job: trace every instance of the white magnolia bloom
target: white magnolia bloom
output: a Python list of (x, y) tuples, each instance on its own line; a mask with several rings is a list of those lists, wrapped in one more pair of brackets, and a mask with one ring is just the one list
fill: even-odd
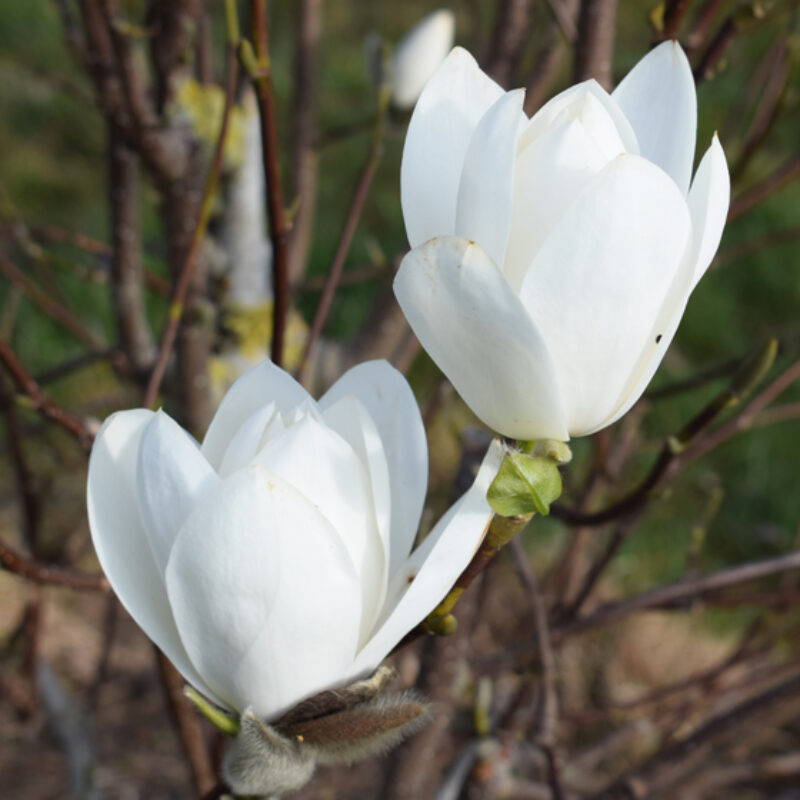
[(729, 204), (729, 177), (725, 157), (715, 135), (690, 185), (696, 138), (696, 91), (689, 63), (677, 42), (665, 42), (643, 58), (609, 96), (594, 80), (575, 85), (552, 99), (529, 120), (522, 110), (524, 91), (505, 92), (480, 70), (468, 52), (456, 47), (428, 83), (414, 111), (406, 139), (401, 172), (402, 207), (411, 250), (402, 263), (395, 282), (396, 297), (419, 340), (478, 417), (494, 429), (510, 437), (566, 439), (600, 430), (622, 416), (644, 391), (672, 339), (694, 286), (708, 267), (719, 244)]
[(418, 22), (398, 43), (392, 55), (390, 65), (391, 99), (394, 106), (401, 109), (411, 109), (419, 97), (426, 83), (446, 57), (452, 48), (455, 34), (455, 16), (451, 10), (441, 9), (431, 13)]
[(244, 374), (225, 396), (200, 446), (165, 413), (138, 409), (109, 416), (97, 436), (90, 459), (87, 498), (92, 537), (101, 566), (128, 612), (194, 687), (221, 706), (242, 712), (248, 706), (268, 720), (317, 691), (344, 684), (375, 669), (397, 642), (439, 603), (472, 557), (491, 515), (484, 495), (503, 457), (497, 442), (490, 448), (472, 488), (453, 506), (419, 547), (411, 554), (427, 485), (427, 446), (419, 410), (405, 378), (385, 362), (375, 360), (350, 369), (317, 403), (287, 374), (268, 361)]

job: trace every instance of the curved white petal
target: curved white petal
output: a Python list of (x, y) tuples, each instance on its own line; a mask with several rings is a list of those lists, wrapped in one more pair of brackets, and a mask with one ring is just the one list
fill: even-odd
[(726, 159), (718, 138), (715, 134), (697, 169), (688, 198), (688, 202), (693, 228), (693, 262), (694, 266), (692, 288), (696, 285), (712, 261), (720, 242), (727, 217), (730, 201), (730, 179)]
[[(344, 421), (337, 423), (331, 419), (331, 411), (348, 395), (355, 396), (368, 413), (379, 434), (388, 469), (388, 478), (391, 495), (391, 519), (389, 553), (389, 577), (393, 574), (408, 555), (414, 542), (424, 504), (428, 479), (428, 462), (427, 443), (424, 426), (418, 405), (409, 384), (401, 373), (384, 360), (375, 360), (357, 365), (344, 374), (318, 402), (327, 422), (355, 447), (354, 438), (346, 433)], [(371, 474), (376, 507), (380, 515), (382, 491), (381, 467), (374, 469), (369, 456), (369, 469)], [(367, 427), (363, 425), (362, 430), (367, 445)]]
[(226, 477), (236, 470), (250, 463), (257, 453), (270, 437), (281, 433), (285, 428), (284, 421), (275, 403), (269, 403), (260, 407), (243, 421), (225, 448), (218, 472), (221, 477)]
[(677, 281), (654, 325), (629, 386), (623, 393), (620, 404), (611, 417), (599, 427), (604, 427), (614, 422), (626, 413), (638, 399), (647, 387), (661, 362), (678, 328), (692, 290), (710, 264), (718, 246), (727, 215), (730, 195), (730, 183), (726, 161), (720, 144), (715, 136), (698, 169), (689, 194), (688, 203), (693, 229), (692, 247), (687, 254), (684, 276)]
[(307, 695), (332, 685), (346, 672), (356, 650), (360, 615), (360, 588), (348, 556), (337, 533), (312, 504), (279, 477), (256, 465), (239, 470), (208, 494), (185, 523), (173, 547), (166, 575), (169, 597), (185, 647), (217, 693), (239, 712), (251, 704), (258, 715), (270, 718)]
[(171, 548), (178, 531), (198, 500), (219, 482), (219, 478), (202, 454), (195, 440), (163, 411), (157, 411), (143, 431), (138, 453), (136, 481), (140, 514), (156, 564), (163, 576)]
[(419, 97), (427, 81), (446, 57), (452, 47), (455, 33), (455, 14), (447, 9), (439, 9), (424, 17), (398, 43), (392, 55), (391, 72), (392, 104), (401, 109), (410, 109)]
[[(514, 188), (514, 175), (518, 136), (527, 119), (523, 113), (524, 90), (519, 89), (501, 96), (488, 110), (480, 120), (472, 136), (465, 156), (459, 184), (454, 232), (456, 236), (477, 241), (495, 263), (501, 266), (504, 262), (511, 220), (511, 211)], [(450, 231), (440, 230), (439, 235)]]
[(96, 436), (89, 461), (87, 489), (87, 506), (90, 531), (99, 562), (121, 603), (136, 622), (177, 668), (184, 678), (215, 703), (226, 705), (208, 686), (192, 663), (179, 636), (167, 596), (161, 570), (157, 566), (141, 521), (137, 502), (136, 477), (138, 452), (143, 432), (154, 417), (154, 412), (142, 409), (114, 413), (105, 422)]
[(401, 264), (394, 282), (395, 294), (408, 321), (423, 346), (476, 415), (490, 427), (507, 436), (525, 439), (544, 438), (567, 439), (568, 435), (553, 362), (545, 341), (501, 272), (478, 244), (453, 237), (443, 237), (432, 240), (408, 253)]
[(349, 553), (356, 572), (360, 577), (363, 594), (361, 633), (365, 638), (383, 603), (387, 582), (386, 555), (377, 525), (370, 483), (365, 467), (351, 446), (336, 432), (311, 418), (304, 418), (288, 428), (283, 434), (271, 439), (257, 455), (253, 461), (282, 478), (316, 506), (337, 532)]
[(686, 201), (664, 171), (638, 156), (623, 155), (611, 162), (569, 208), (537, 254), (523, 282), (519, 295), (544, 337), (553, 356), (571, 435), (582, 435), (596, 426), (614, 411), (624, 388), (628, 385), (646, 341), (683, 264), (692, 233)]
[(587, 91), (562, 111), (552, 126), (520, 153), (517, 159), (511, 233), (504, 271), (513, 288), (519, 290), (525, 275), (538, 249), (569, 206), (590, 181), (609, 161), (625, 151), (625, 146), (610, 116), (592, 93)]
[(666, 41), (652, 50), (634, 66), (612, 94), (632, 125), (638, 139), (641, 155), (661, 167), (675, 180), (682, 192), (686, 195), (691, 177), (697, 131), (697, 104), (695, 84), (690, 64), (680, 45), (674, 41)]
[(401, 167), (401, 202), (408, 239), (413, 248), (433, 237), (454, 232), (457, 196), (462, 166), (473, 131), (486, 111), (505, 92), (481, 70), (474, 59), (466, 50), (456, 47), (430, 79), (417, 102), (406, 136)]
[(209, 427), (202, 444), (202, 452), (213, 467), (217, 469), (221, 465), (227, 446), (240, 426), (258, 409), (273, 402), (282, 413), (287, 413), (304, 402), (314, 402), (309, 394), (288, 373), (276, 366), (268, 359), (257, 366), (249, 370), (237, 379), (225, 395)]
[(538, 138), (546, 133), (563, 113), (576, 105), (583, 105), (588, 96), (598, 102), (615, 128), (617, 135), (624, 145), (624, 151), (630, 154), (640, 154), (638, 141), (629, 121), (613, 97), (593, 78), (570, 87), (552, 98), (533, 115), (520, 136), (519, 147), (521, 152)]
[(492, 512), (486, 499), (486, 493), (502, 462), (504, 452), (499, 440), (493, 440), (472, 486), (442, 518), (432, 531), (412, 554), (393, 580), (393, 586), (383, 616), (385, 620), (357, 657), (352, 675), (375, 668), (404, 635), (427, 616), (445, 596), (468, 564), (483, 539), (492, 517)]
[(366, 469), (378, 529), (383, 545), (387, 578), (390, 574), (389, 570), (391, 541), (392, 497), (388, 465), (383, 443), (374, 421), (355, 395), (347, 395), (323, 408), (323, 422), (348, 443)]

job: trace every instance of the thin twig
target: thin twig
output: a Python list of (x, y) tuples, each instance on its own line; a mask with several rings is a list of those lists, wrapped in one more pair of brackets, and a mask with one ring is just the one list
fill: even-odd
[(537, 580), (524, 549), (518, 539), (514, 537), (510, 545), (519, 577), (528, 593), (533, 612), (541, 675), (542, 692), (538, 728), (535, 740), (545, 755), (548, 765), (548, 778), (554, 800), (561, 800), (565, 797), (561, 782), (557, 757), (555, 751), (559, 711), (556, 681), (556, 666), (549, 629), (546, 607), (539, 588)]
[(646, 788), (649, 780), (660, 770), (671, 764), (677, 763), (690, 753), (695, 752), (721, 738), (732, 736), (743, 723), (750, 723), (752, 717), (768, 710), (774, 705), (785, 702), (800, 692), (800, 675), (795, 674), (781, 683), (743, 701), (728, 710), (713, 717), (690, 735), (661, 750), (628, 773), (613, 781), (610, 785), (594, 796), (591, 800), (612, 800), (612, 798), (631, 798), (636, 796), (629, 790), (632, 783)]
[(318, 155), (315, 148), (315, 95), (317, 50), (321, 32), (321, 22), (322, 0), (300, 0), (296, 3), (297, 15), (297, 27), (295, 47), (294, 117), (294, 192), (297, 203), (297, 210), (293, 220), (288, 249), (288, 268), (290, 281), (295, 284), (305, 275), (307, 265), (309, 246), (312, 234), (317, 190), (317, 169)]
[(697, 599), (708, 593), (765, 577), (800, 569), (800, 550), (784, 555), (731, 567), (703, 577), (686, 579), (642, 593), (631, 598), (605, 604), (599, 607), (590, 615), (555, 629), (559, 637), (573, 635), (623, 618), (638, 611), (672, 608)]
[(679, 29), (682, 21), (690, 5), (690, 0), (666, 0), (664, 7), (664, 21), (663, 28), (659, 35), (660, 40), (664, 41), (672, 39), (677, 39)]
[(588, 525), (600, 525), (613, 520), (623, 518), (635, 512), (646, 503), (652, 492), (662, 481), (674, 473), (676, 461), (680, 455), (687, 451), (696, 438), (727, 409), (741, 402), (763, 376), (773, 362), (777, 348), (777, 342), (771, 340), (765, 347), (743, 363), (729, 388), (719, 394), (701, 409), (676, 435), (668, 437), (651, 469), (635, 489), (611, 506), (596, 512), (586, 512), (558, 505), (551, 506), (551, 514), (571, 524)]
[(379, 93), (377, 117), (371, 146), (359, 177), (343, 227), (340, 239), (332, 261), (308, 337), (298, 373), (298, 380), (305, 385), (307, 379), (314, 348), (327, 318), (358, 223), (382, 153), (384, 124), (390, 96), (388, 87), (382, 87)]
[(8, 259), (0, 254), (0, 273), (13, 284), (34, 304), (44, 313), (56, 322), (78, 340), (94, 349), (103, 349), (107, 347), (105, 340), (99, 335), (87, 327), (69, 310), (53, 299)]
[(791, 157), (777, 168), (762, 181), (741, 194), (732, 201), (728, 215), (728, 222), (734, 220), (759, 203), (779, 191), (791, 182), (800, 176), (800, 155)]
[(183, 693), (184, 680), (162, 652), (154, 645), (154, 650), (167, 701), (174, 720), (185, 755), (190, 766), (196, 793), (202, 797), (214, 789), (218, 782), (215, 773), (204, 738), (202, 729), (193, 708), (189, 705)]
[(18, 360), (9, 346), (4, 342), (0, 341), (0, 360), (18, 387), (27, 397), (33, 409), (39, 412), (42, 416), (60, 426), (76, 438), (82, 446), (88, 449), (91, 445), (92, 435), (83, 420), (62, 408), (46, 397), (33, 379)]
[(266, 0), (250, 0), (251, 17), (257, 72), (252, 75), (260, 114), (263, 157), (267, 189), (267, 205), (270, 231), (273, 248), (273, 276), (274, 286), (273, 327), (271, 349), (272, 362), (281, 367), (283, 361), (284, 340), (289, 298), (288, 243), (291, 226), (286, 213), (281, 186), (274, 95), (272, 83)]
[(110, 587), (106, 578), (102, 575), (85, 574), (57, 566), (48, 565), (37, 562), (22, 555), (0, 540), (0, 564), (9, 571), (38, 584), (45, 585), (54, 585), (83, 590), (102, 591), (108, 591)]

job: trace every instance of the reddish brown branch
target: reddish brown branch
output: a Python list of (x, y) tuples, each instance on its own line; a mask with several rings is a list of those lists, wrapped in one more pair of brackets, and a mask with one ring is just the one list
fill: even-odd
[(690, 5), (690, 0), (666, 0), (664, 8), (664, 24), (659, 38), (663, 41), (677, 38), (678, 32), (682, 21)]
[(91, 446), (92, 436), (83, 420), (62, 408), (47, 398), (33, 379), (18, 360), (9, 346), (4, 342), (0, 341), (0, 360), (18, 387), (27, 397), (33, 409), (39, 412), (42, 416), (60, 426), (78, 439), (79, 443), (87, 449)]
[(78, 340), (94, 349), (105, 349), (107, 345), (103, 338), (88, 328), (68, 309), (52, 298), (8, 259), (0, 254), (0, 273), (20, 290), (30, 301)]
[(108, 582), (103, 575), (84, 574), (56, 566), (51, 566), (37, 562), (22, 555), (4, 543), (0, 540), (0, 563), (4, 568), (37, 584), (62, 586), (75, 589), (101, 591), (106, 591), (110, 588)]
[(253, 76), (260, 115), (263, 157), (266, 180), (268, 217), (273, 249), (273, 275), (274, 289), (273, 328), (271, 350), (272, 361), (280, 367), (283, 362), (284, 339), (289, 299), (288, 243), (291, 226), (286, 214), (281, 185), (275, 106), (271, 74), (266, 0), (250, 0), (252, 31), (259, 72)]
[(574, 77), (576, 82), (594, 78), (609, 91), (612, 84), (612, 76), (617, 0), (581, 0), (578, 22), (578, 33), (575, 48)]
[(314, 349), (328, 315), (342, 272), (355, 233), (379, 162), (382, 145), (384, 120), (388, 98), (382, 94), (379, 103), (378, 116), (372, 144), (355, 189), (333, 260), (331, 264), (309, 334), (298, 373), (298, 379), (302, 384), (306, 381)]
[(734, 199), (731, 204), (728, 216), (728, 222), (737, 218), (765, 199), (778, 192), (791, 182), (800, 176), (800, 156), (792, 156), (761, 182), (751, 188)]
[(184, 683), (183, 679), (174, 667), (159, 649), (154, 646), (158, 667), (169, 708), (176, 726), (184, 753), (191, 770), (195, 790), (199, 796), (203, 797), (217, 786), (217, 781), (206, 744), (199, 718), (187, 702), (183, 693)]
[(680, 607), (709, 593), (747, 582), (800, 569), (800, 550), (785, 555), (728, 568), (704, 577), (686, 579), (639, 594), (634, 597), (601, 605), (591, 615), (556, 628), (559, 637), (580, 633), (618, 620), (640, 611)]
[(316, 56), (321, 30), (321, 0), (300, 0), (297, 4), (297, 28), (295, 50), (294, 115), (294, 192), (297, 204), (297, 210), (292, 223), (287, 255), (289, 278), (293, 285), (305, 275), (313, 226), (317, 187), (317, 154), (315, 148), (315, 94)]
[(548, 764), (548, 774), (553, 800), (563, 800), (565, 796), (561, 783), (558, 761), (555, 751), (559, 714), (556, 675), (557, 670), (552, 645), (546, 607), (535, 575), (524, 549), (517, 538), (511, 540), (510, 545), (519, 577), (528, 594), (533, 612), (535, 631), (541, 674), (541, 694), (538, 721), (538, 729), (535, 740), (544, 753)]

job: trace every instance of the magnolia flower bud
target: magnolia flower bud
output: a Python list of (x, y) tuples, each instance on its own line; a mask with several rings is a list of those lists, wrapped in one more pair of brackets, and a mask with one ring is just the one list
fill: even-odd
[(401, 172), (402, 206), (411, 249), (394, 280), (397, 298), (418, 339), (474, 412), (491, 428), (512, 438), (566, 440), (571, 436), (590, 434), (614, 422), (632, 406), (649, 382), (674, 335), (693, 288), (708, 267), (719, 244), (729, 204), (729, 176), (723, 151), (715, 135), (690, 185), (696, 134), (696, 93), (690, 66), (678, 43), (666, 41), (639, 62), (610, 96), (593, 80), (573, 86), (552, 99), (529, 120), (522, 111), (524, 91), (503, 92), (463, 49), (455, 48), (425, 87), (413, 114), (406, 139)]
[(424, 17), (399, 41), (392, 55), (390, 66), (391, 103), (397, 108), (405, 110), (413, 107), (420, 95), (426, 83), (443, 61), (452, 47), (455, 33), (455, 16), (451, 10), (440, 9)]
[(134, 409), (111, 415), (97, 435), (90, 459), (87, 497), (90, 528), (100, 563), (123, 605), (191, 685), (217, 705), (241, 714), (247, 709), (264, 723), (276, 720), (302, 700), (327, 688), (344, 686), (373, 671), (399, 640), (437, 605), (470, 560), (492, 515), (485, 495), (503, 456), (498, 442), (490, 448), (473, 485), (412, 553), (427, 484), (427, 449), (420, 412), (405, 378), (385, 362), (375, 361), (352, 368), (317, 403), (287, 374), (268, 361), (244, 374), (226, 394), (200, 446), (165, 413)]

